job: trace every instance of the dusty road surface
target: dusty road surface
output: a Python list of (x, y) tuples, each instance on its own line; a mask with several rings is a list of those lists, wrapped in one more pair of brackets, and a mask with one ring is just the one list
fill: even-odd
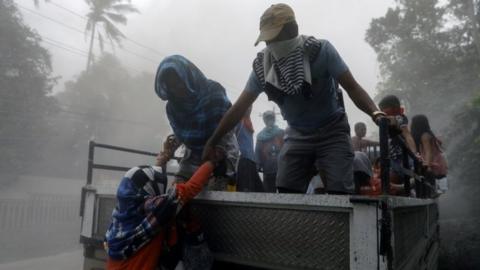
[(50, 256), (38, 258), (35, 258), (0, 264), (0, 270), (26, 270), (30, 269), (41, 270), (81, 270), (83, 265), (83, 252), (82, 248), (77, 250), (71, 251)]

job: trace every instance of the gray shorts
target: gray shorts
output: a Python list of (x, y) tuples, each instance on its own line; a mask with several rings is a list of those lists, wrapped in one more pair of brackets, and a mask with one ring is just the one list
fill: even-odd
[[(224, 176), (210, 179), (208, 186), (208, 190), (218, 190), (222, 191), (227, 189), (227, 184), (234, 183), (237, 164), (239, 159), (239, 149), (236, 137), (233, 132), (228, 132), (222, 139), (218, 146), (223, 149), (226, 155), (225, 166), (226, 164), (226, 171)], [(186, 148), (185, 153), (179, 164), (179, 169), (176, 174), (175, 180), (178, 182), (185, 182), (191, 177), (201, 164), (201, 156), (193, 154), (190, 149)]]
[(288, 128), (286, 132), (285, 142), (279, 154), (278, 169), (276, 183), (277, 187), (298, 191), (304, 193), (307, 191), (308, 185), (312, 176), (312, 172), (316, 168), (326, 186), (326, 190), (332, 192), (353, 193), (354, 189), (353, 178), (353, 160), (354, 154), (350, 136), (350, 128), (345, 115), (342, 115), (334, 121), (312, 133), (304, 134), (292, 128)]

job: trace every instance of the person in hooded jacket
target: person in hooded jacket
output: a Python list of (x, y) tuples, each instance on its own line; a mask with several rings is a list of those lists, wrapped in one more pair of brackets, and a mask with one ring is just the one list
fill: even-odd
[[(177, 182), (183, 182), (190, 178), (201, 163), (201, 155), (205, 144), (216, 128), (225, 113), (231, 106), (224, 87), (217, 82), (209, 79), (190, 61), (181, 55), (173, 55), (165, 58), (158, 67), (155, 82), (155, 92), (162, 100), (166, 101), (166, 113), (174, 136), (169, 136), (165, 145), (169, 146), (157, 157), (158, 164), (164, 164), (172, 158), (177, 148), (181, 145), (185, 145), (185, 152), (179, 163), (179, 169), (176, 175)], [(209, 184), (209, 190), (235, 190), (235, 170), (239, 157), (238, 144), (233, 131), (224, 135), (217, 147), (224, 152), (225, 159), (215, 171), (215, 176)]]

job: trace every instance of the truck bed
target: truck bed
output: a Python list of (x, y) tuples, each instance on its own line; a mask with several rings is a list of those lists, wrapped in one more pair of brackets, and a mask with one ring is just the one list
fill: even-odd
[[(313, 195), (225, 192), (203, 192), (191, 204), (192, 209), (201, 220), (209, 246), (218, 261), (270, 269), (388, 269), (388, 260), (394, 269), (436, 269), (438, 253), (438, 208), (436, 200), (388, 196), (380, 197), (325, 195)], [(82, 225), (81, 240), (85, 247), (86, 260), (84, 269), (91, 269), (106, 258), (101, 243), (110, 221), (111, 214), (116, 202), (114, 196), (105, 194), (97, 194), (94, 188), (86, 190), (84, 216)], [(381, 236), (380, 232), (382, 213), (379, 207), (381, 200), (388, 203), (391, 220), (391, 232), (392, 254), (385, 257), (379, 254)]]

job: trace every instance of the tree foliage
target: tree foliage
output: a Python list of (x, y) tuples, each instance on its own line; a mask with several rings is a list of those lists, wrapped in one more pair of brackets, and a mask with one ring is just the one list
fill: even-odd
[(411, 114), (424, 113), (429, 117), (434, 127), (443, 133), (448, 133), (447, 142), (450, 162), (456, 179), (465, 183), (478, 178), (480, 168), (472, 163), (480, 161), (478, 139), (480, 119), (478, 115), (478, 97), (475, 102), (471, 102), (480, 91), (480, 40), (478, 39), (480, 18), (480, 1), (470, 0), (452, 0), (448, 1), (428, 0), (398, 0), (395, 8), (389, 9), (384, 17), (373, 20), (367, 32), (366, 39), (376, 52), (381, 69), (382, 78), (378, 86), (379, 96), (387, 94), (396, 94), (404, 100)]
[(51, 68), (50, 55), (47, 50), (40, 45), (41, 40), (40, 36), (25, 24), (12, 0), (0, 0), (0, 140), (0, 167), (12, 172), (24, 171), (28, 168), (30, 163), (34, 162), (40, 158), (42, 146), (48, 139), (48, 131), (51, 124), (47, 118), (56, 111), (55, 99), (49, 96), (55, 81), (51, 74)]
[[(86, 33), (90, 32), (90, 44), (87, 67), (87, 70), (93, 60), (93, 46), (96, 33), (97, 35), (96, 39), (97, 39), (101, 50), (103, 51), (104, 47), (104, 38), (106, 37), (110, 42), (113, 49), (114, 47), (114, 43), (120, 45), (123, 38), (125, 38), (124, 34), (119, 30), (116, 24), (121, 24), (125, 25), (127, 22), (126, 14), (134, 12), (140, 12), (130, 3), (131, 1), (126, 2), (122, 0), (85, 0), (90, 9), (87, 15)], [(98, 26), (102, 26), (101, 30)]]
[(438, 135), (444, 135), (449, 165), (449, 175), (450, 191), (441, 197), (442, 217), (455, 218), (455, 222), (446, 222), (442, 232), (443, 241), (441, 259), (441, 269), (478, 269), (480, 263), (476, 255), (480, 249), (478, 232), (474, 230), (480, 220), (478, 207), (480, 203), (478, 195), (480, 191), (479, 179), (480, 171), (480, 109), (480, 0), (397, 0), (395, 8), (390, 8), (384, 16), (373, 20), (366, 34), (366, 40), (376, 52), (382, 78), (378, 86), (379, 98), (387, 94), (395, 94), (403, 100), (410, 115), (421, 113), (426, 114)]
[(379, 97), (388, 94), (395, 94), (402, 98), (409, 111), (427, 113), (432, 116), (433, 124), (441, 129), (446, 127), (446, 119), (450, 119), (453, 112), (458, 111), (472, 96), (480, 82), (479, 72), (480, 68), (480, 55), (476, 48), (475, 37), (479, 31), (473, 31), (478, 22), (470, 20), (465, 14), (466, 1), (474, 3), (470, 0), (453, 0), (446, 4), (442, 4), (437, 0), (402, 0), (397, 2), (397, 6), (388, 10), (385, 16), (372, 21), (366, 35), (366, 40), (376, 52), (380, 66), (381, 76), (381, 82), (378, 86)]
[[(74, 174), (84, 176), (88, 146), (88, 141), (92, 139), (98, 142), (154, 151), (158, 151), (163, 137), (167, 135), (170, 130), (165, 118), (164, 104), (156, 95), (153, 90), (154, 78), (153, 74), (143, 73), (133, 76), (127, 71), (116, 57), (110, 54), (103, 54), (101, 58), (93, 64), (90, 70), (80, 73), (76, 79), (66, 82), (64, 91), (55, 96), (62, 105), (62, 110), (54, 120), (60, 144), (51, 146), (59, 153), (69, 153), (70, 157), (63, 155), (59, 163), (73, 164), (74, 167), (69, 168)], [(120, 163), (121, 159), (113, 155), (108, 157), (107, 163), (112, 164)], [(128, 164), (132, 166), (139, 164)], [(149, 164), (153, 161), (149, 159)]]

